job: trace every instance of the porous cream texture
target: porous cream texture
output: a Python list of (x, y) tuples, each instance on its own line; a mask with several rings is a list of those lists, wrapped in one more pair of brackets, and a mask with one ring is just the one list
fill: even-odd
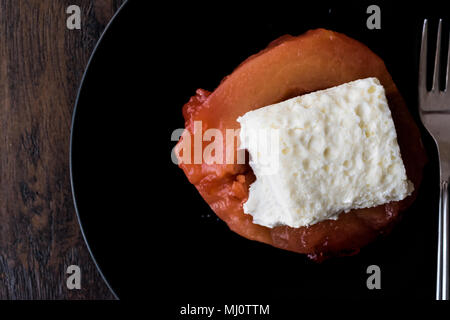
[[(358, 208), (367, 208), (403, 199), (413, 192), (413, 185), (407, 178), (399, 147), (395, 128), (383, 87), (376, 78), (367, 78), (350, 82), (331, 88), (303, 95), (249, 112), (236, 120), (241, 124), (240, 139), (240, 148), (248, 150), (251, 159), (250, 164), (257, 179), (250, 187), (249, 198), (244, 204), (244, 212), (253, 216), (253, 222), (271, 228), (277, 226), (284, 225), (296, 228), (315, 224), (326, 219), (336, 219), (339, 214)], [(272, 131), (272, 137), (276, 137), (275, 144), (271, 143), (270, 156), (271, 170), (267, 170), (267, 153), (261, 152), (261, 144), (267, 143), (269, 139), (261, 139), (260, 130)]]

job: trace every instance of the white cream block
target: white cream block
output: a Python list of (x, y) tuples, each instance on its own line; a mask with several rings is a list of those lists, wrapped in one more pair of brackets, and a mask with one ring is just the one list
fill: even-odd
[(336, 219), (339, 214), (357, 208), (367, 208), (403, 199), (413, 192), (413, 184), (408, 181), (397, 141), (397, 136), (383, 87), (376, 78), (366, 78), (294, 98), (249, 112), (236, 120), (241, 124), (240, 141), (240, 148), (248, 149), (251, 159), (250, 164), (256, 176), (256, 180), (250, 187), (249, 197), (244, 206), (244, 212), (253, 216), (254, 223), (269, 227), (285, 225), (295, 228), (314, 224), (327, 219)]

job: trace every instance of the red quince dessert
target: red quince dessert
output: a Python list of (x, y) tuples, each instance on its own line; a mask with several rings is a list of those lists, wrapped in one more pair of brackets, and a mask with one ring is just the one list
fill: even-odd
[(207, 128), (219, 128), (225, 134), (225, 129), (239, 129), (239, 124), (236, 119), (249, 111), (285, 100), (292, 97), (335, 86), (359, 79), (376, 76), (384, 87), (396, 129), (398, 142), (408, 177), (415, 187), (413, 194), (400, 201), (392, 202), (371, 208), (353, 210), (345, 214), (341, 214), (337, 220), (326, 220), (307, 227), (294, 228), (287, 226), (281, 226), (270, 228), (252, 223), (252, 216), (244, 213), (243, 206), (249, 196), (249, 186), (256, 179), (249, 164), (235, 164), (179, 163), (188, 178), (216, 214), (235, 232), (246, 238), (262, 242), (279, 248), (304, 254), (317, 261), (333, 256), (348, 255), (355, 254), (364, 246), (376, 239), (379, 235), (387, 233), (399, 219), (401, 211), (405, 210), (414, 200), (421, 181), (423, 168), (426, 162), (426, 156), (421, 140), (420, 132), (406, 106), (383, 61), (365, 45), (343, 34), (323, 29), (316, 29), (296, 37), (292, 36), (284, 36), (272, 42), (267, 48), (245, 60), (211, 92), (199, 89), (183, 108), (186, 129), (190, 134), (194, 134), (194, 121), (201, 121), (203, 133)]

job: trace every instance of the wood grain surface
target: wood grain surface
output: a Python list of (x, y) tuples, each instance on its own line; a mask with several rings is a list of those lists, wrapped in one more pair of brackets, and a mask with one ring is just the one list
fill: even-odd
[[(0, 236), (0, 299), (114, 299), (98, 273), (83, 241), (73, 204), (69, 176), (69, 147), (71, 119), (77, 92), (86, 64), (101, 33), (114, 13), (125, 0), (18, 0), (0, 0)], [(66, 8), (73, 4), (81, 6), (81, 30), (68, 30), (66, 26)], [(81, 267), (81, 290), (69, 290), (66, 286), (66, 269), (71, 263)]]

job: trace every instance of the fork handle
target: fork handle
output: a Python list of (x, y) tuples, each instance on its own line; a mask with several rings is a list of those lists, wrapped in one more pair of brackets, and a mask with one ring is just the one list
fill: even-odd
[(450, 300), (450, 272), (449, 236), (449, 191), (448, 187), (449, 183), (448, 179), (444, 180), (441, 180), (440, 187), (440, 200), (439, 211), (438, 234), (438, 246), (437, 271), (436, 300)]

